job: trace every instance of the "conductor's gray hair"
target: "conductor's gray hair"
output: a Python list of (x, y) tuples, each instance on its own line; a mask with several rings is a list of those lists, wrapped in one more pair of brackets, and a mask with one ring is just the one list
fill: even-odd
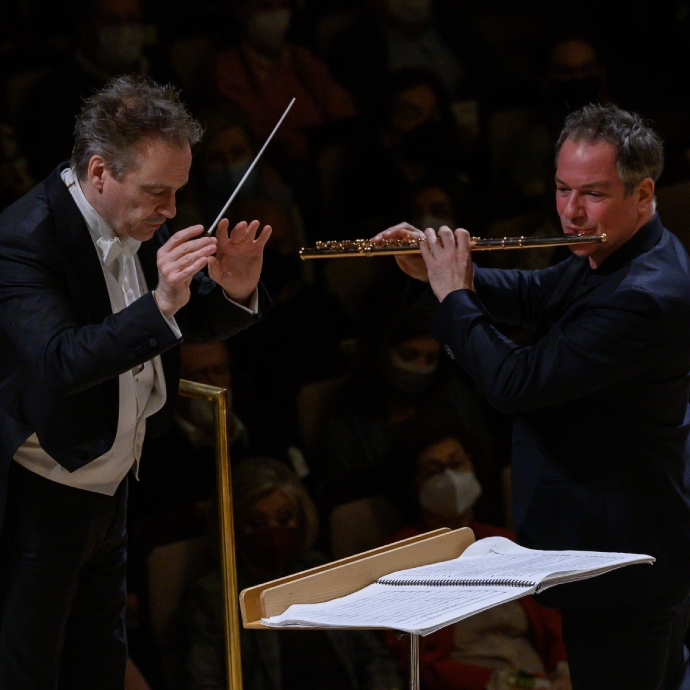
[(310, 549), (316, 541), (319, 527), (317, 509), (303, 485), (291, 469), (284, 463), (269, 457), (247, 458), (232, 469), (232, 480), (233, 502), (236, 525), (240, 524), (251, 508), (259, 499), (280, 489), (290, 498), (297, 512), (298, 523), (304, 535), (304, 549)]
[(555, 149), (556, 167), (562, 146), (566, 139), (593, 143), (603, 140), (614, 146), (617, 150), (616, 164), (618, 173), (625, 185), (625, 195), (630, 195), (645, 178), (650, 178), (656, 183), (663, 170), (664, 160), (663, 141), (639, 115), (624, 110), (612, 104), (589, 104), (567, 116)]
[(179, 91), (171, 85), (160, 85), (145, 76), (137, 75), (125, 75), (113, 79), (102, 89), (86, 99), (76, 123), (74, 148), (72, 152), (71, 165), (80, 180), (86, 179), (89, 162), (94, 155), (101, 155), (115, 179), (119, 180), (128, 172), (137, 166), (136, 146), (145, 138), (152, 137), (182, 149), (186, 144), (193, 146), (201, 140), (202, 129), (181, 101)]

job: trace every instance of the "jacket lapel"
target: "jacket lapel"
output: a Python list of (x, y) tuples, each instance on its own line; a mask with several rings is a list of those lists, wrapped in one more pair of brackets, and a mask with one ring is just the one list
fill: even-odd
[(100, 320), (112, 313), (110, 301), (100, 261), (84, 220), (70, 193), (60, 176), (61, 171), (67, 164), (62, 164), (46, 179), (45, 184), (48, 201), (55, 221), (56, 239), (66, 262), (71, 266), (82, 289), (82, 296), (95, 320)]

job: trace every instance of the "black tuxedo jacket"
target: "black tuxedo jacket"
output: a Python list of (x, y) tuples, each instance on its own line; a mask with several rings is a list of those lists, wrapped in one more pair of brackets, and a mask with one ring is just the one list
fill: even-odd
[[(656, 216), (594, 271), (585, 259), (574, 257), (542, 271), (476, 270), (475, 291), (455, 291), (445, 298), (435, 319), (435, 334), (498, 410), (515, 415), (513, 434), (513, 502), (518, 541), (528, 547), (544, 549), (576, 549), (646, 553), (658, 559), (653, 566), (635, 565), (585, 582), (556, 587), (542, 595), (543, 603), (565, 606), (601, 605), (652, 597), (675, 596), (690, 587), (690, 455), (688, 402), (690, 390), (690, 267), (686, 251)], [(520, 347), (499, 333), (495, 322), (533, 326), (539, 335), (533, 345)]]
[[(159, 311), (150, 292), (117, 314), (113, 315), (101, 264), (85, 223), (71, 195), (59, 176), (64, 164), (30, 192), (0, 214), (0, 523), (4, 512), (7, 469), (18, 447), (35, 431), (43, 449), (68, 471), (75, 471), (109, 450), (115, 440), (119, 407), (118, 375), (161, 354), (168, 396), (164, 408), (147, 420), (147, 431), (155, 434), (169, 425), (179, 378), (178, 340)], [(227, 300), (214, 282), (200, 273), (193, 278), (191, 300), (175, 317), (185, 337), (195, 340), (225, 339), (258, 319)], [(151, 240), (142, 244), (138, 254), (149, 290), (157, 286), (156, 252), (169, 236), (164, 225)], [(265, 308), (267, 297), (264, 293), (261, 300)]]

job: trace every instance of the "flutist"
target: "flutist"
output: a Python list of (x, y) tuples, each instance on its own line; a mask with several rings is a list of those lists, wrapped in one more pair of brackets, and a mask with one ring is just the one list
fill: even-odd
[[(438, 239), (428, 230), (421, 255), (400, 255), (397, 262), (410, 276), (429, 283), (440, 304), (435, 320), (435, 335), (499, 411), (514, 415), (512, 473), (515, 524), (520, 543), (538, 549), (577, 549), (647, 553), (657, 558), (653, 566), (635, 566), (584, 582), (557, 587), (541, 595), (541, 602), (560, 608), (574, 690), (656, 690), (678, 688), (684, 667), (683, 642), (688, 625), (690, 581), (690, 266), (685, 250), (656, 215), (654, 190), (664, 162), (661, 140), (639, 117), (612, 106), (588, 106), (568, 116), (557, 144), (556, 203), (564, 233), (606, 233), (607, 243), (571, 246), (573, 256), (555, 266), (541, 271), (508, 271), (473, 268), (468, 232), (443, 228)], [(502, 335), (497, 324), (531, 325), (537, 333), (532, 345), (519, 346)], [(374, 238), (421, 237), (420, 231), (400, 225)]]
[(178, 347), (182, 337), (204, 340), (225, 338), (258, 320), (268, 299), (258, 286), (264, 246), (272, 230), (255, 221), (240, 223), (228, 234), (228, 220), (221, 221), (215, 237), (203, 236), (203, 226), (190, 227), (170, 237), (164, 223), (175, 215), (175, 193), (188, 181), (192, 146), (200, 139), (201, 129), (182, 105), (175, 90), (140, 78), (119, 77), (86, 101), (78, 121), (72, 158), (0, 216), (0, 516), (4, 513), (0, 543), (0, 687), (9, 690), (54, 690), (57, 686), (74, 690), (122, 690), (127, 653), (124, 623), (127, 474), (136, 472), (145, 433), (161, 431), (170, 420), (179, 377)]

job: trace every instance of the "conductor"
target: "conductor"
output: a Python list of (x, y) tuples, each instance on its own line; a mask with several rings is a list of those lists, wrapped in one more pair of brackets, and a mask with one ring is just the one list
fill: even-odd
[(77, 121), (72, 158), (0, 215), (0, 648), (0, 687), (10, 689), (122, 690), (127, 653), (124, 620), (126, 552), (126, 505), (128, 473), (136, 474), (145, 433), (159, 433), (170, 421), (179, 378), (178, 346), (184, 336), (195, 341), (225, 338), (257, 321), (268, 300), (258, 284), (269, 226), (258, 232), (259, 221), (241, 222), (228, 234), (228, 220), (221, 221), (216, 237), (202, 236), (203, 226), (192, 226), (170, 237), (164, 222), (175, 215), (175, 193), (188, 182), (192, 148), (202, 133), (172, 87), (160, 86), (142, 77), (119, 77), (87, 100)]
[[(683, 640), (688, 627), (690, 579), (690, 266), (687, 254), (656, 213), (654, 189), (664, 163), (661, 140), (640, 117), (613, 106), (589, 105), (568, 116), (556, 147), (556, 205), (564, 233), (607, 234), (608, 243), (571, 246), (574, 255), (556, 266), (537, 271), (474, 269), (466, 230), (420, 231), (403, 224), (374, 238), (422, 237), (422, 256), (398, 256), (399, 265), (411, 276), (429, 283), (440, 304), (434, 321), (435, 334), (448, 353), (467, 371), (494, 407), (514, 417), (512, 453), (514, 513), (519, 542), (528, 547), (647, 553), (655, 557), (655, 565), (638, 565), (583, 582), (557, 587), (541, 595), (541, 603), (559, 607), (574, 690), (677, 690), (684, 672)], [(501, 334), (498, 324), (522, 325), (534, 330), (533, 344), (519, 346)]]

